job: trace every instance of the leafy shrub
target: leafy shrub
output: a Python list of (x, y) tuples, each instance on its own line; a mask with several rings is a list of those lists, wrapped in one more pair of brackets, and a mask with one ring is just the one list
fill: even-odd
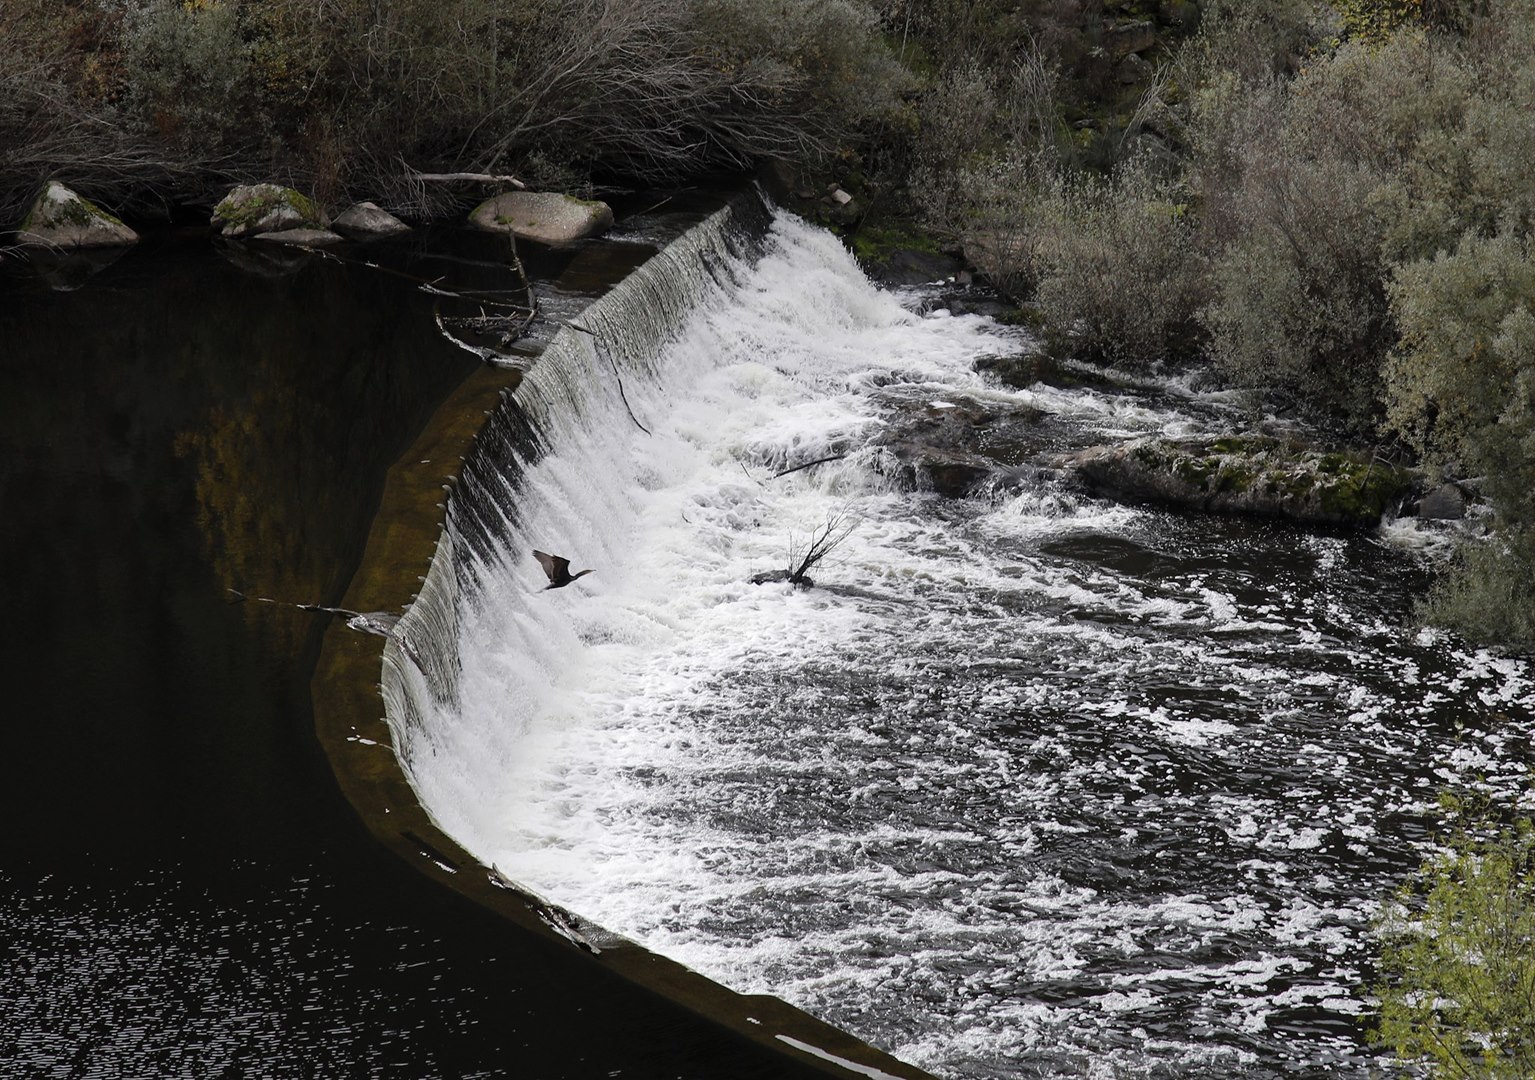
[(1470, 638), (1499, 646), (1528, 650), (1535, 649), (1535, 529), (1526, 524), (1504, 524), (1487, 536), (1466, 543), (1458, 553), (1453, 567), (1434, 587), (1422, 609), (1427, 621), (1454, 629)]
[(1373, 178), (1358, 167), (1337, 158), (1299, 162), (1279, 150), (1255, 151), (1229, 212), (1242, 235), (1214, 254), (1211, 266), (1212, 301), (1198, 315), (1210, 338), (1213, 358), (1237, 384), (1287, 395), (1293, 400), (1340, 415), (1361, 427), (1369, 426), (1379, 405), (1379, 363), (1391, 340), (1378, 226), (1367, 205)]
[(1179, 57), (1180, 80), (1193, 88), (1223, 74), (1244, 82), (1267, 78), (1288, 69), (1293, 59), (1306, 53), (1324, 34), (1317, 17), (1317, 6), (1309, 0), (1273, 0), (1259, 5), (1246, 0), (1211, 0), (1203, 5), (1198, 34), (1186, 44)]
[(1090, 358), (1137, 365), (1154, 364), (1187, 348), (1204, 291), (1203, 267), (1196, 245), (1196, 230), (1185, 193), (1155, 179), (1143, 168), (1133, 164), (1109, 180), (1080, 176), (1060, 186), (1058, 217), (1043, 244), (1038, 299), (1050, 325), (1069, 334), (1065, 342), (1072, 352)]
[(1396, 336), (1384, 286), (1392, 264), (1452, 242), (1469, 223), (1485, 221), (1486, 206), (1505, 203), (1512, 192), (1486, 193), (1473, 179), (1476, 141), (1466, 133), (1481, 78), (1457, 43), (1415, 32), (1397, 34), (1380, 46), (1352, 42), (1314, 60), (1289, 83), (1260, 74), (1245, 82), (1229, 74), (1216, 76), (1194, 96), (1191, 121), (1192, 183), (1203, 197), (1205, 243), (1212, 256), (1213, 300), (1202, 316), (1217, 361), (1236, 382), (1284, 394), (1368, 430), (1379, 416), (1382, 363)]
[(1464, 551), (1459, 568), (1432, 594), (1429, 616), (1481, 639), (1535, 646), (1535, 310), (1535, 263), (1528, 238), (1508, 226), (1492, 237), (1466, 233), (1455, 250), (1399, 267), (1391, 283), (1392, 303), (1401, 327), (1401, 340), (1387, 366), (1389, 418), (1392, 427), (1433, 461), (1482, 478), (1482, 487), (1496, 513), (1492, 537)]
[(1535, 263), (1528, 239), (1509, 228), (1489, 238), (1468, 232), (1453, 251), (1398, 267), (1391, 284), (1391, 299), (1401, 330), (1401, 341), (1389, 360), (1388, 375), (1391, 426), (1424, 452), (1478, 474), (1485, 473), (1502, 506), (1520, 520), (1535, 522), (1535, 313)]
[(1007, 151), (1001, 139), (1000, 94), (994, 73), (972, 59), (950, 68), (922, 102), (919, 115), (919, 130), (915, 142), (910, 183), (929, 227), (955, 237), (974, 230), (978, 208), (973, 204), (977, 178), (993, 171), (994, 162)]
[(238, 8), (233, 4), (191, 6), (170, 0), (164, 0), (130, 11), (124, 28), (125, 106), (144, 121), (159, 137), (211, 147), (233, 139), (259, 140), (263, 114), (254, 104), (255, 85), (252, 67), (252, 50), (242, 35)]
[(1464, 31), (1471, 24), (1479, 6), (1474, 0), (1336, 0), (1336, 6), (1346, 34), (1351, 37), (1371, 41), (1382, 41), (1404, 28), (1420, 26), (1449, 30)]
[(1379, 1037), (1407, 1061), (1426, 1064), (1432, 1077), (1468, 1080), (1522, 1080), (1535, 1075), (1535, 831), (1526, 819), (1512, 826), (1461, 832), (1445, 852), (1423, 865), (1416, 880), (1403, 889), (1378, 926), (1385, 940), (1381, 965), (1387, 981), (1380, 987)]
[(1044, 271), (1046, 248), (1057, 234), (1064, 214), (1062, 183), (1054, 161), (1042, 155), (982, 160), (966, 169), (942, 176), (952, 185), (952, 196), (947, 202), (925, 192), (929, 228), (960, 239), (967, 259), (1005, 293), (1020, 299), (1034, 296)]

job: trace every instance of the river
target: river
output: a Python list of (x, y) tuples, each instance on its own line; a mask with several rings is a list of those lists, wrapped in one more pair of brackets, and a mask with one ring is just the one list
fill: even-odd
[[(974, 372), (977, 359), (1026, 347), (1023, 331), (945, 309), (934, 290), (877, 290), (831, 235), (779, 213), (761, 244), (719, 243), (699, 258), (711, 280), (654, 357), (634, 363), (623, 331), (598, 327), (592, 371), (611, 366), (615, 381), (551, 375), (531, 416), (537, 451), (508, 451), (489, 542), (470, 546), (458, 619), (458, 689), (400, 730), (407, 771), (438, 823), (476, 855), (556, 902), (742, 991), (775, 993), (942, 1077), (1369, 1077), (1384, 1065), (1366, 1039), (1372, 913), (1422, 857), (1440, 790), (1474, 785), (1510, 797), (1528, 789), (1535, 707), (1531, 668), (1414, 625), (1411, 606), (1430, 580), (1424, 533), (1404, 523), (1352, 534), (1110, 505), (1074, 493), (1047, 467), (1021, 467), (996, 489), (958, 501), (913, 488), (879, 437), (900, 416), (983, 403), (1042, 415), (1026, 466), (1066, 449), (1142, 435), (1229, 431), (1248, 422), (1230, 399), (1169, 377), (1134, 390), (1002, 388)], [(749, 582), (836, 520), (853, 529), (814, 571), (814, 589)], [(596, 572), (549, 592), (532, 549), (552, 551)]]

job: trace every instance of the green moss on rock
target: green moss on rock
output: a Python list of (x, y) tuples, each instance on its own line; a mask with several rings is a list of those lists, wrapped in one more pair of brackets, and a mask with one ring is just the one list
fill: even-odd
[[(261, 184), (234, 188), (215, 208), (212, 220), (215, 225), (222, 225), (225, 236), (241, 236), (271, 228), (323, 228), (326, 224), (323, 215), (311, 199), (294, 189), (272, 184)], [(268, 224), (266, 219), (285, 208), (290, 209), (297, 218)]]
[(1076, 456), (1077, 476), (1098, 493), (1128, 501), (1153, 502), (1213, 512), (1279, 517), (1306, 523), (1362, 527), (1375, 525), (1387, 509), (1413, 486), (1410, 472), (1354, 454), (1320, 451), (1262, 436), (1232, 436), (1205, 440), (1140, 439), (1119, 447), (1099, 447)]

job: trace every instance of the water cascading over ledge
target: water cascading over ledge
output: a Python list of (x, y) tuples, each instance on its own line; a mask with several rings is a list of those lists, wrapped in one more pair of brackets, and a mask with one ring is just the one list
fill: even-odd
[(458, 703), (461, 666), (458, 651), (460, 605), (481, 587), (489, 569), (509, 557), (526, 557), (527, 552), (508, 552), (503, 539), (518, 520), (524, 470), (548, 453), (548, 432), (557, 424), (567, 435), (613, 422), (640, 424), (630, 410), (626, 385), (654, 379), (661, 349), (705, 291), (727, 268), (729, 258), (755, 249), (771, 217), (760, 193), (745, 193), (668, 245), (558, 333), (514, 391), (502, 391), (500, 406), (490, 414), (465, 462), (447, 507), (445, 527), (435, 556), (416, 598), (385, 647), (383, 687), (387, 718), (407, 772), (411, 769), (410, 754), (430, 715), (446, 716)]
[[(527, 558), (528, 552), (509, 549), (505, 539), (523, 519), (524, 471), (551, 453), (551, 433), (557, 429), (562, 446), (611, 424), (644, 426), (631, 407), (630, 394), (654, 381), (664, 345), (704, 294), (758, 249), (772, 216), (760, 194), (748, 191), (671, 243), (560, 331), (514, 390), (504, 390), (477, 434), (452, 487), (435, 553), (417, 595), (382, 649), (380, 688), (394, 754), (387, 769), (376, 755), (349, 769), (335, 742), (372, 744), (355, 724), (322, 732), (344, 788), (377, 834), (428, 872), (531, 930), (561, 938), (604, 966), (733, 1031), (826, 1075), (918, 1080), (927, 1074), (773, 997), (736, 993), (538, 897), (494, 869), (465, 867), (460, 836), (421, 793), (415, 766), (457, 714), (463, 668), (459, 652), (461, 621), (488, 577), (504, 572), (506, 559)], [(404, 778), (417, 788), (411, 805), (403, 807)], [(322, 662), (322, 673), (346, 666), (333, 658)]]

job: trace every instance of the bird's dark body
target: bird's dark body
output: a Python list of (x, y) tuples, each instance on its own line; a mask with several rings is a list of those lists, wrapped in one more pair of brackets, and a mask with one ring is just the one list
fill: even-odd
[(594, 571), (585, 569), (571, 575), (569, 568), (569, 560), (534, 549), (533, 555), (540, 563), (549, 579), (550, 583), (545, 590), (565, 587), (573, 581)]

